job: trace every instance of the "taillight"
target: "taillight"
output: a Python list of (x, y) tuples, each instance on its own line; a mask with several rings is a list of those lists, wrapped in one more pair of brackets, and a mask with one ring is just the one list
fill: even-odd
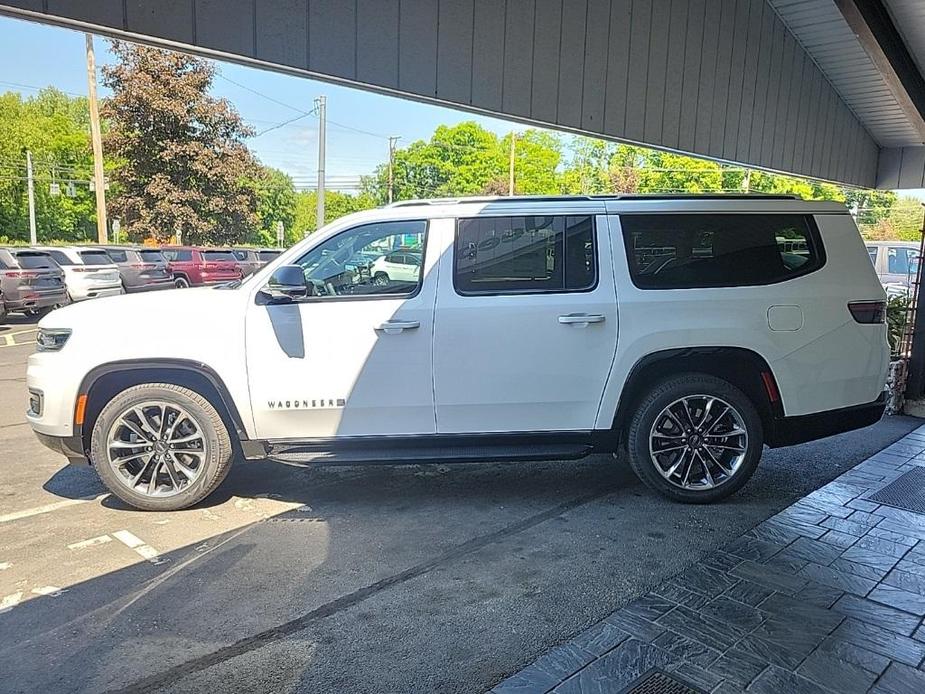
[(32, 278), (36, 277), (38, 273), (31, 271), (7, 271), (5, 274), (6, 277), (19, 279), (26, 278)]
[(859, 302), (848, 302), (848, 308), (853, 317), (856, 322), (864, 324), (871, 324), (884, 323), (886, 316), (886, 301), (861, 301)]

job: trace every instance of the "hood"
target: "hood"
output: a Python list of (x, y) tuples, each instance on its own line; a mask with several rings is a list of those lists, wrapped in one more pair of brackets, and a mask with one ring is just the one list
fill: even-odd
[(243, 313), (244, 290), (226, 290), (213, 287), (161, 290), (94, 299), (71, 304), (51, 312), (39, 322), (39, 328), (70, 328), (76, 332), (86, 329), (111, 334), (117, 331), (130, 334), (135, 330), (145, 332), (155, 326), (168, 327), (173, 330), (195, 323), (199, 325), (213, 321), (215, 317), (225, 315), (232, 305), (240, 305)]

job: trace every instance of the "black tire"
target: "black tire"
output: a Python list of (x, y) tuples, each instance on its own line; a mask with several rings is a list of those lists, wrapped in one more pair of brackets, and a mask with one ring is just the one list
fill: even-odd
[(388, 275), (384, 272), (377, 272), (373, 278), (373, 283), (378, 286), (386, 286), (390, 283), (390, 279)]
[[(91, 438), (91, 459), (101, 480), (114, 495), (134, 508), (155, 511), (170, 511), (183, 509), (195, 504), (209, 496), (225, 478), (233, 461), (233, 448), (228, 431), (219, 413), (207, 399), (195, 391), (174, 384), (152, 383), (131, 387), (115, 396), (102, 410), (95, 424)], [(123, 414), (139, 404), (151, 401), (160, 401), (182, 408), (195, 422), (197, 429), (202, 433), (204, 453), (199, 473), (194, 480), (171, 496), (151, 496), (134, 491), (110, 465), (107, 448), (107, 440), (110, 430)]]
[[(757, 468), (763, 450), (763, 432), (761, 419), (753, 403), (743, 392), (728, 382), (707, 374), (692, 373), (667, 378), (655, 384), (638, 402), (627, 433), (627, 444), (629, 461), (634, 472), (649, 488), (673, 500), (685, 503), (711, 503), (728, 497), (743, 487)], [(689, 489), (669, 481), (656, 467), (657, 463), (650, 451), (650, 440), (656, 420), (668, 406), (684, 397), (711, 396), (720, 399), (736, 410), (743, 423), (747, 438), (744, 457), (732, 475), (711, 488)]]
[(190, 287), (190, 283), (189, 280), (182, 276), (176, 276), (174, 279), (174, 283), (175, 287), (181, 289)]

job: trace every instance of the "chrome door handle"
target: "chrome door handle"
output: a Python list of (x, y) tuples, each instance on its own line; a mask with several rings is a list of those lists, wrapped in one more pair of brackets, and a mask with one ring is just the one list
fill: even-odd
[(558, 322), (561, 324), (584, 325), (592, 323), (600, 323), (605, 321), (605, 316), (600, 314), (572, 313), (558, 316)]
[(388, 334), (398, 334), (405, 330), (416, 329), (420, 327), (420, 321), (389, 320), (377, 326), (376, 330), (382, 331)]

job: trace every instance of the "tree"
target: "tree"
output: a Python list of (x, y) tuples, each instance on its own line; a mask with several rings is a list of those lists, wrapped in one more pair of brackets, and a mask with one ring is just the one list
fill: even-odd
[(46, 88), (33, 97), (24, 100), (18, 93), (9, 92), (0, 96), (0, 240), (15, 241), (29, 241), (26, 171), (26, 149), (32, 153), (35, 187), (37, 237), (42, 242), (54, 240), (80, 241), (95, 236), (95, 207), (88, 183), (92, 175), (92, 158), (88, 136), (89, 121), (86, 98), (72, 98), (53, 88)]
[(255, 189), (247, 184), (257, 176), (255, 162), (243, 139), (252, 133), (229, 102), (207, 94), (216, 70), (211, 62), (185, 54), (117, 41), (110, 42), (118, 63), (103, 68), (103, 83), (113, 92), (102, 113), (109, 123), (106, 150), (120, 160), (114, 176), (118, 187), (110, 202), (114, 216), (120, 217), (128, 236), (136, 240), (151, 238), (165, 242), (179, 234), (184, 243), (235, 243), (252, 236), (258, 221)]
[[(371, 194), (364, 192), (357, 195), (352, 195), (337, 191), (325, 190), (325, 224), (348, 214), (376, 207), (378, 203)], [(297, 194), (293, 226), (291, 233), (287, 230), (286, 239), (287, 246), (300, 240), (305, 236), (317, 230), (316, 218), (317, 193), (313, 191), (305, 191)]]
[(276, 227), (277, 222), (283, 222), (284, 233), (292, 232), (295, 223), (297, 196), (291, 177), (277, 169), (261, 166), (255, 179), (251, 182), (257, 199), (257, 226), (252, 237), (247, 239), (258, 246), (275, 246), (277, 242)]

